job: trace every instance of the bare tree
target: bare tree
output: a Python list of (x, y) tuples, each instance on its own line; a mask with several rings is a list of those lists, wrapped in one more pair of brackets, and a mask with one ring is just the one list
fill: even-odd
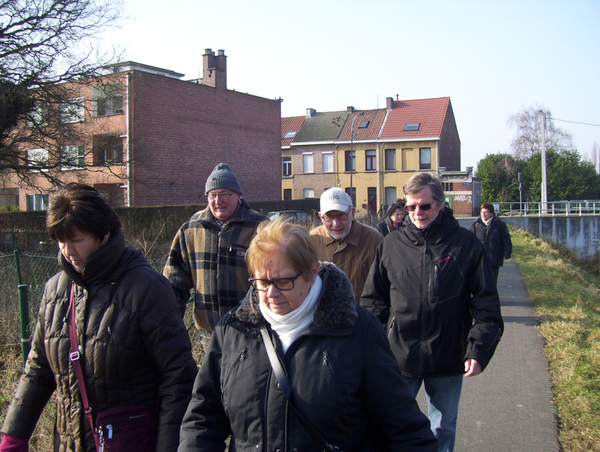
[(597, 142), (594, 142), (592, 147), (591, 156), (590, 160), (596, 169), (597, 172), (600, 172), (600, 157), (599, 153), (598, 144)]
[(511, 141), (511, 147), (516, 157), (522, 159), (527, 159), (532, 156), (541, 152), (542, 144), (542, 122), (546, 117), (546, 131), (545, 144), (547, 149), (553, 149), (559, 152), (565, 150), (574, 150), (571, 135), (561, 129), (554, 126), (550, 110), (536, 106), (532, 106), (509, 117), (508, 123), (509, 127), (516, 127), (517, 131), (516, 137)]
[[(73, 117), (80, 113), (83, 103), (75, 87), (93, 80), (103, 73), (103, 68), (117, 60), (116, 52), (100, 53), (98, 44), (102, 32), (118, 25), (122, 9), (122, 0), (0, 0), (0, 175), (15, 174), (28, 183), (32, 167), (54, 184), (58, 184), (60, 170), (72, 162), (72, 156), (66, 155), (62, 146), (66, 143), (81, 142), (85, 139), (74, 125)], [(48, 153), (41, 158), (39, 153), (26, 152), (32, 149), (42, 150)]]

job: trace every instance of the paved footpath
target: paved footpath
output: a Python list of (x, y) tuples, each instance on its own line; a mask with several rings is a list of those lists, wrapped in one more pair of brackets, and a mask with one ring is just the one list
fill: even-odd
[[(490, 363), (483, 373), (475, 377), (465, 378), (459, 411), (455, 452), (558, 452), (556, 407), (552, 401), (551, 386), (547, 360), (543, 351), (543, 341), (536, 328), (538, 322), (515, 261), (511, 258), (505, 262), (499, 273), (498, 286), (505, 328), (503, 336)], [(426, 414), (423, 389), (417, 398)]]

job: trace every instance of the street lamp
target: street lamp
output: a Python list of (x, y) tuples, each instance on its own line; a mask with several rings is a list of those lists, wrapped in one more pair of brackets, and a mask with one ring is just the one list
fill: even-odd
[(356, 199), (352, 199), (353, 197), (353, 173), (355, 164), (355, 160), (353, 148), (354, 127), (354, 123), (357, 117), (365, 115), (363, 111), (354, 116), (351, 125), (351, 139), (350, 162), (350, 196), (352, 200), (355, 208), (356, 206)]

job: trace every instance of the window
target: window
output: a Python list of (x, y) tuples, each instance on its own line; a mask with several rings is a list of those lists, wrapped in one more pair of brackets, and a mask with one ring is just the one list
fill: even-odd
[(79, 169), (85, 166), (85, 162), (84, 145), (69, 145), (61, 147), (61, 170), (72, 170)]
[(84, 122), (84, 97), (77, 97), (79, 98), (69, 99), (63, 102), (60, 107), (60, 116), (61, 122), (65, 124), (70, 123)]
[(366, 171), (375, 171), (376, 169), (376, 150), (366, 150)]
[(123, 162), (124, 146), (123, 137), (112, 135), (101, 135), (93, 137), (94, 153), (97, 165), (122, 164)]
[(397, 197), (397, 188), (393, 186), (391, 187), (385, 187), (385, 204), (389, 206), (390, 205), (396, 201)]
[(420, 123), (406, 123), (404, 128), (403, 131), (418, 131), (420, 128)]
[(431, 169), (431, 148), (420, 148), (420, 168), (421, 170), (426, 169)]
[(40, 211), (47, 210), (48, 206), (48, 194), (27, 194), (27, 211)]
[(119, 114), (123, 114), (123, 87), (121, 83), (116, 84), (94, 87), (93, 91), (94, 116), (99, 117)]
[(323, 173), (333, 173), (334, 171), (334, 156), (332, 152), (325, 152), (327, 153), (323, 153)]
[(283, 192), (283, 200), (292, 200), (292, 189), (284, 189)]
[(356, 206), (356, 187), (352, 187), (352, 188), (347, 187), (345, 190), (345, 191), (351, 198), (353, 206)]
[(364, 120), (366, 121), (361, 121), (358, 127), (359, 129), (362, 128), (368, 128), (368, 127), (370, 123), (370, 121)]
[(283, 177), (287, 177), (292, 176), (292, 164), (291, 157), (289, 156), (287, 157), (282, 157), (282, 175)]
[(396, 170), (396, 150), (394, 149), (385, 149), (385, 170)]
[(306, 153), (304, 154), (303, 155), (303, 173), (314, 173), (313, 158), (313, 154), (311, 153)]
[(414, 151), (411, 147), (406, 149), (402, 149), (402, 169), (405, 170), (414, 170), (416, 165), (414, 157)]
[(32, 171), (38, 172), (41, 171), (47, 171), (48, 161), (48, 157), (49, 155), (47, 149), (32, 149), (27, 151), (28, 164)]
[(442, 185), (444, 185), (444, 190), (445, 192), (450, 191), (454, 191), (453, 182), (446, 182)]
[(297, 133), (297, 131), (289, 131), (285, 134), (284, 139), (287, 139), (294, 138)]
[(356, 153), (353, 149), (352, 151), (345, 151), (345, 171), (347, 172), (356, 170), (356, 164), (355, 157)]
[(314, 189), (304, 189), (303, 191), (303, 195), (304, 199), (314, 198)]

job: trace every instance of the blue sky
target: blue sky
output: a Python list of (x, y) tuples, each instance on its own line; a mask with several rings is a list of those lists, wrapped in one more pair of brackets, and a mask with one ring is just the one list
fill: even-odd
[(508, 127), (508, 117), (531, 106), (548, 108), (554, 118), (573, 122), (555, 121), (556, 126), (571, 134), (581, 155), (591, 157), (593, 145), (600, 146), (600, 127), (573, 123), (600, 124), (600, 0), (533, 1), (399, 0), (306, 0), (300, 1), (278, 0), (123, 0), (128, 17), (121, 29), (110, 33), (109, 41), (124, 47), (126, 59), (184, 73), (186, 79), (199, 77), (204, 49), (223, 50), (228, 57), (228, 88), (267, 98), (283, 98), (282, 116), (300, 116), (309, 108), (324, 111), (342, 110), (351, 105), (358, 109), (384, 108), (386, 97), (413, 99), (450, 96), (462, 145), (461, 167), (474, 166), (488, 153), (510, 152), (510, 142), (517, 131)]

